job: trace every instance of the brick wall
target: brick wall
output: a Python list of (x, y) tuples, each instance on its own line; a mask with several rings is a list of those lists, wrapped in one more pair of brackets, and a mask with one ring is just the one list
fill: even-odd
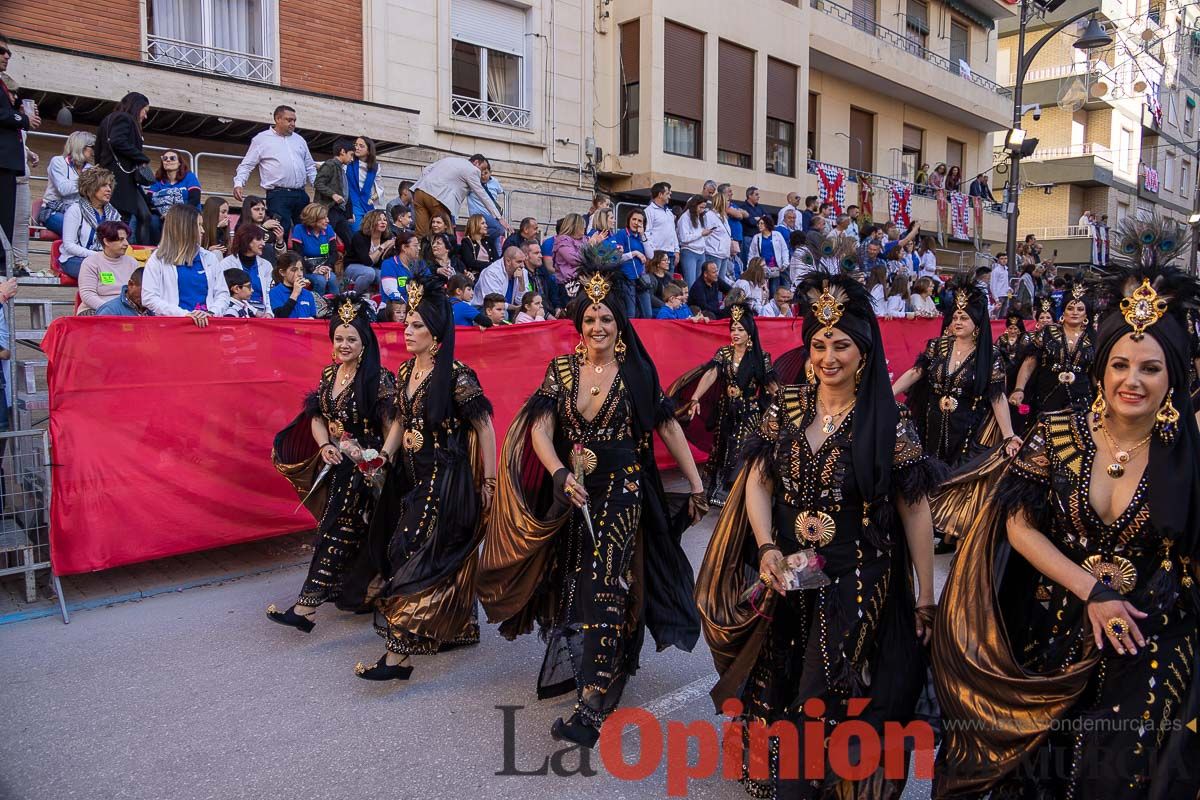
[(284, 87), (300, 89), (354, 99), (363, 99), (363, 24), (361, 3), (312, 3), (305, 0), (279, 0), (279, 27), (281, 82)]
[(140, 8), (138, 0), (113, 0), (103, 3), (69, 2), (64, 5), (50, 6), (41, 0), (4, 0), (0, 31), (10, 38), (131, 60), (140, 60)]

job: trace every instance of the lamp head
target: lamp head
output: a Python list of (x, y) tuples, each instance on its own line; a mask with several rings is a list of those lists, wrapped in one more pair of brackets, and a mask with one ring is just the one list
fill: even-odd
[(1083, 50), (1091, 50), (1106, 47), (1112, 44), (1113, 39), (1103, 28), (1094, 16), (1089, 21), (1088, 25), (1084, 32), (1074, 43), (1075, 48)]

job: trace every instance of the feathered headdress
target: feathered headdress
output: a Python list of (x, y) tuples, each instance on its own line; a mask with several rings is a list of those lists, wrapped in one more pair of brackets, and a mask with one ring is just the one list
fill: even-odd
[(818, 246), (817, 256), (825, 267), (831, 263), (836, 263), (838, 269), (843, 273), (858, 272), (861, 268), (858, 243), (852, 237), (833, 235), (827, 235)]
[(1135, 216), (1127, 216), (1119, 222), (1113, 234), (1115, 245), (1111, 251), (1111, 260), (1115, 266), (1127, 269), (1141, 268), (1154, 270), (1166, 267), (1185, 249), (1191, 237), (1188, 228), (1177, 220), (1155, 215), (1148, 220), (1140, 219)]

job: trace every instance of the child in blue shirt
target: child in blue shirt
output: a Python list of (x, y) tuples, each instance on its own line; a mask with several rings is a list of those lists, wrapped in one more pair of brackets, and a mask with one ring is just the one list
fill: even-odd
[(277, 260), (273, 273), (275, 284), (268, 294), (269, 304), (276, 318), (315, 318), (317, 310), (316, 297), (307, 287), (307, 283), (303, 273), (303, 261), (296, 252), (284, 252)]
[(659, 308), (655, 318), (661, 320), (690, 320), (694, 318), (690, 311), (684, 304), (684, 289), (674, 284), (669, 284), (663, 288), (664, 305)]
[(476, 319), (481, 316), (480, 308), (470, 303), (474, 296), (474, 290), (469, 279), (460, 274), (456, 274), (447, 284), (447, 292), (450, 296), (454, 321), (455, 326), (469, 326), (475, 324)]

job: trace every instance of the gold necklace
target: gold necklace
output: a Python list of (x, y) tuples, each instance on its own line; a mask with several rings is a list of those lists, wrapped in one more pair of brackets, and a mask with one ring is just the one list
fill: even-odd
[[(837, 426), (836, 421), (852, 409), (856, 402), (856, 398), (838, 412), (825, 414), (822, 418), (821, 431), (826, 434), (831, 434), (835, 432)], [(818, 396), (818, 407), (825, 405)]]
[[(350, 372), (339, 377), (338, 384), (339, 389), (345, 387), (353, 378), (357, 370), (356, 366), (355, 369)], [(341, 368), (339, 368), (339, 373), (341, 372)]]
[[(591, 366), (596, 375), (601, 375), (607, 367), (617, 362), (615, 358), (602, 365), (593, 364), (589, 361), (584, 362)], [(589, 391), (589, 392), (592, 397), (596, 397), (600, 395), (600, 390), (599, 386), (592, 386)]]
[(1153, 431), (1131, 447), (1127, 449), (1121, 448), (1109, 431), (1102, 420), (1096, 426), (1101, 432), (1113, 452), (1115, 460), (1106, 467), (1106, 474), (1113, 479), (1120, 479), (1125, 473), (1125, 466), (1136, 452), (1148, 444), (1153, 436)]
[(419, 384), (424, 377), (431, 369), (419, 369), (414, 359), (414, 365), (412, 377), (415, 383)]

